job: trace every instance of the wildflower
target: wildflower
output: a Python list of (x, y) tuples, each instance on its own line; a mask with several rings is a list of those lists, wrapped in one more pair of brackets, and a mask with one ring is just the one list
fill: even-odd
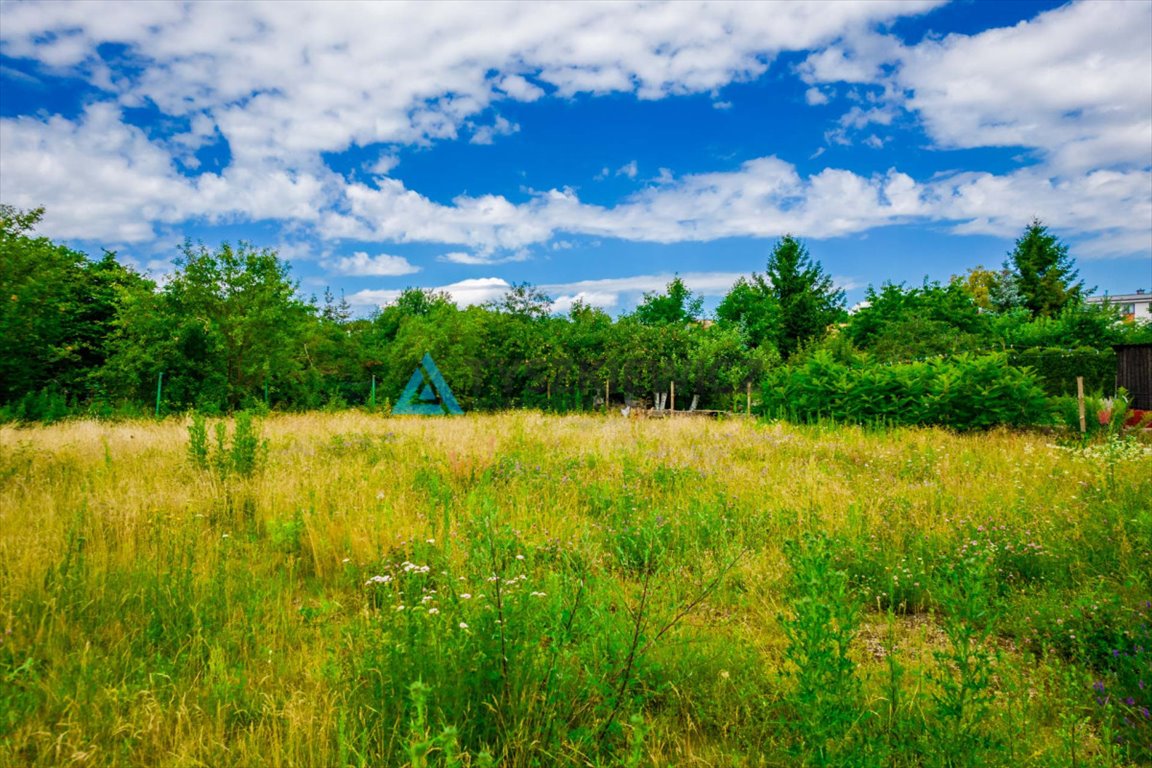
[(463, 600), (471, 599), (472, 595), (469, 593), (462, 593), (458, 596)]
[(439, 613), (438, 609), (434, 607), (428, 609), (428, 614), (431, 615), (435, 615)]
[(396, 606), (396, 611), (401, 611), (405, 610), (405, 606), (402, 604), (400, 604)]
[(523, 555), (521, 554), (517, 554), (515, 557), (516, 560), (520, 560), (521, 561), (525, 559)]
[(428, 544), (430, 544), (434, 545), (435, 544), (435, 540), (434, 538), (430, 538), (426, 540), (427, 545)]
[(465, 630), (469, 628), (467, 623), (466, 623), (462, 621), (459, 624), (459, 628), (463, 630)]
[(342, 561), (343, 564), (347, 564), (350, 562), (350, 558), (344, 558)]
[(546, 596), (546, 592), (544, 592), (535, 591), (530, 593), (530, 596), (535, 597), (542, 597)]

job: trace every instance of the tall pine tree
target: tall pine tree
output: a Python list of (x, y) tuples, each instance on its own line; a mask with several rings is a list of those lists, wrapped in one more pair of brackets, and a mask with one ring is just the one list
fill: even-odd
[(1084, 292), (1083, 282), (1077, 280), (1078, 274), (1068, 253), (1068, 247), (1051, 234), (1039, 219), (1034, 219), (1016, 243), (1004, 267), (1011, 272), (1014, 285), (1024, 306), (1036, 317), (1050, 317), (1058, 315), (1066, 306), (1074, 306), (1080, 303)]
[(844, 317), (844, 292), (834, 287), (831, 277), (825, 274), (820, 264), (811, 258), (803, 244), (791, 235), (786, 235), (776, 245), (767, 262), (766, 277), (771, 286), (771, 291), (779, 307), (780, 318), (776, 334), (776, 343), (781, 356), (786, 359), (799, 349), (808, 340), (822, 336), (830, 325)]

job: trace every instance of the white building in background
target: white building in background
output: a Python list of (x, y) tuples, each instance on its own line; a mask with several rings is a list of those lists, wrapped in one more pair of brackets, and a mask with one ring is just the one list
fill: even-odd
[(1126, 320), (1127, 319), (1143, 322), (1152, 322), (1152, 294), (1147, 293), (1144, 289), (1138, 289), (1135, 293), (1098, 296), (1086, 298), (1086, 303), (1091, 304), (1102, 304), (1106, 302), (1119, 307)]

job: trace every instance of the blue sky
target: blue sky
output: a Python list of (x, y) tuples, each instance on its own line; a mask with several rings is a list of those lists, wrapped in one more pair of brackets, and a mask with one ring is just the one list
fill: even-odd
[(773, 243), (784, 233), (798, 235), (855, 303), (869, 284), (947, 278), (978, 265), (997, 267), (1029, 220), (1038, 216), (1069, 244), (1086, 283), (1110, 294), (1152, 287), (1152, 2), (1034, 2), (612, 3), (325, 3), (0, 2), (0, 201), (24, 208), (47, 207), (41, 233), (96, 254), (103, 248), (162, 280), (185, 237), (214, 243), (241, 240), (279, 249), (306, 293), (341, 292), (364, 314), (410, 285), (448, 290), (460, 304), (488, 300), (523, 280), (544, 288), (563, 312), (576, 298), (619, 313), (678, 274), (713, 307), (739, 275), (762, 270)]

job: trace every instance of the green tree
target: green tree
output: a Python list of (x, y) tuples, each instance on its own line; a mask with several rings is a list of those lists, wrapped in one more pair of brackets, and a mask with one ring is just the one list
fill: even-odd
[(987, 321), (964, 284), (954, 280), (946, 285), (926, 280), (921, 287), (909, 287), (887, 283), (878, 291), (870, 287), (866, 295), (866, 305), (851, 315), (845, 333), (856, 347), (886, 361), (909, 360), (974, 351), (986, 343)]
[(445, 292), (438, 292), (428, 289), (410, 287), (404, 289), (395, 301), (383, 307), (372, 320), (375, 336), (380, 343), (386, 344), (395, 339), (402, 325), (408, 318), (425, 316), (450, 305), (455, 308), (450, 295)]
[(0, 402), (10, 402), (48, 389), (59, 398), (82, 402), (101, 397), (93, 387), (95, 374), (107, 359), (109, 339), (124, 291), (154, 291), (154, 284), (119, 263), (114, 253), (106, 252), (100, 261), (90, 261), (85, 254), (30, 234), (43, 216), (43, 208), (23, 212), (10, 206), (0, 206), (0, 325)]
[(776, 336), (781, 317), (780, 306), (770, 284), (760, 275), (754, 273), (749, 280), (741, 276), (716, 309), (717, 322), (723, 327), (737, 329), (743, 333), (746, 344), (751, 348), (771, 347), (774, 351)]
[(1054, 236), (1038, 219), (1034, 219), (1017, 241), (1004, 266), (1011, 274), (1024, 306), (1036, 317), (1055, 317), (1067, 306), (1081, 303), (1084, 292), (1083, 282), (1077, 280), (1078, 273), (1068, 252), (1068, 247)]
[(701, 298), (694, 296), (678, 275), (667, 286), (665, 292), (646, 292), (632, 315), (641, 324), (651, 326), (670, 325), (677, 324), (682, 325), (697, 321), (701, 316), (703, 303)]
[(237, 408), (246, 400), (262, 400), (266, 390), (274, 401), (303, 402), (303, 370), (309, 366), (308, 330), (315, 321), (315, 307), (297, 296), (296, 285), (290, 278), (288, 265), (271, 249), (258, 249), (242, 242), (236, 249), (226, 243), (213, 252), (204, 246), (185, 243), (176, 262), (177, 270), (158, 296), (141, 296), (125, 304), (117, 321), (118, 333), (108, 375), (124, 395), (139, 398), (154, 385), (158, 374), (165, 373), (166, 401), (182, 406)]
[(564, 346), (569, 355), (570, 365), (565, 383), (571, 396), (578, 407), (591, 406), (597, 396), (602, 392), (606, 375), (607, 353), (611, 344), (615, 327), (611, 318), (604, 310), (577, 300), (570, 309), (567, 321), (563, 324)]
[(834, 287), (831, 277), (825, 274), (819, 262), (811, 259), (804, 245), (791, 235), (787, 235), (778, 242), (768, 260), (765, 277), (779, 308), (780, 318), (776, 327), (775, 342), (782, 357), (786, 359), (808, 341), (822, 337), (830, 326), (844, 317), (844, 292)]

